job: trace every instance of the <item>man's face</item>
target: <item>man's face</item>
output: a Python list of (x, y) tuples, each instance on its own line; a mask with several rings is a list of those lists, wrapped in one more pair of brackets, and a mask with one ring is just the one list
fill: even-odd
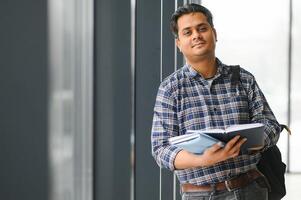
[(214, 28), (213, 29), (207, 21), (206, 16), (201, 13), (192, 13), (181, 16), (177, 22), (178, 28), (178, 37), (176, 41), (178, 47), (182, 52), (186, 58), (189, 63), (189, 61), (196, 62), (202, 59), (207, 58), (215, 55), (216, 32)]

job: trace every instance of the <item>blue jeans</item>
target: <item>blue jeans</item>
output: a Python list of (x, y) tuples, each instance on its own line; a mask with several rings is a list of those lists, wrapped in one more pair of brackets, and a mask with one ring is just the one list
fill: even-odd
[(265, 183), (264, 184), (264, 180), (260, 178), (259, 180), (254, 181), (247, 186), (243, 188), (236, 189), (232, 191), (223, 191), (203, 192), (187, 192), (182, 194), (182, 200), (268, 200), (268, 190)]

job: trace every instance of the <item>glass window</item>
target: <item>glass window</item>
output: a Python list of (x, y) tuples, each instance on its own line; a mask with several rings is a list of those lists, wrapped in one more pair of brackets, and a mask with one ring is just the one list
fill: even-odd
[(301, 140), (301, 126), (300, 128), (301, 120), (301, 92), (300, 88), (301, 82), (300, 75), (301, 77), (301, 60), (300, 56), (301, 48), (301, 2), (296, 0), (297, 1), (293, 1), (293, 13), (292, 36), (292, 71), (291, 102), (291, 107), (292, 105), (291, 114), (291, 125), (292, 135), (290, 141), (290, 157), (291, 163), (290, 168), (292, 172), (301, 172), (301, 159), (299, 159), (300, 155), (299, 154), (301, 150), (300, 142)]
[[(264, 1), (256, 0), (251, 1), (229, 0), (225, 1), (213, 0), (203, 0), (202, 4), (210, 9), (213, 13), (218, 42), (217, 43), (216, 56), (220, 58), (225, 64), (239, 64), (244, 68), (251, 72), (255, 76), (258, 83), (265, 95), (275, 115), (280, 123), (287, 123), (287, 116), (288, 110), (287, 108), (288, 98), (288, 32), (289, 2), (284, 0), (268, 0)], [(286, 161), (287, 143), (287, 138), (284, 132), (278, 143), (282, 152), (284, 161)], [(270, 9), (272, 4), (273, 9)]]
[(49, 22), (49, 79), (50, 83), (49, 118), (49, 132), (50, 182), (50, 200), (92, 200), (92, 131), (92, 88), (93, 80), (92, 76), (93, 62), (92, 53), (93, 45), (92, 40), (93, 36), (92, 31), (93, 12), (92, 1), (88, 0), (64, 1), (54, 0), (48, 2)]

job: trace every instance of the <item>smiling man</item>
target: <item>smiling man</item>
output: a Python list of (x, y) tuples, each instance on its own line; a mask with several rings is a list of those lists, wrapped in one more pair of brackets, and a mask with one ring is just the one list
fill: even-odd
[(152, 154), (159, 166), (175, 171), (181, 185), (182, 199), (226, 199), (263, 200), (268, 198), (268, 184), (262, 174), (257, 170), (256, 166), (261, 157), (260, 152), (245, 154), (240, 153), (240, 147), (246, 140), (237, 136), (231, 140), (223, 147), (216, 144), (209, 148), (201, 155), (194, 154), (169, 144), (167, 140), (171, 137), (186, 134), (188, 130), (197, 130), (219, 128), (225, 128), (231, 125), (251, 123), (263, 123), (265, 127), (265, 145), (264, 150), (276, 144), (281, 129), (253, 75), (242, 68), (233, 67), (223, 64), (215, 55), (215, 50), (217, 39), (217, 33), (214, 27), (211, 12), (203, 6), (195, 4), (188, 4), (177, 9), (171, 19), (171, 29), (175, 37), (177, 46), (187, 60), (185, 65), (162, 81), (159, 88), (154, 109), (152, 132)]
[(200, 73), (204, 75), (206, 79), (208, 75), (211, 76), (215, 74), (215, 67), (211, 67), (215, 65), (215, 54), (216, 32), (214, 28), (209, 24), (205, 15), (197, 12), (184, 15), (178, 18), (177, 25), (178, 29), (177, 38), (176, 42), (178, 47), (185, 57), (187, 62), (196, 69)]

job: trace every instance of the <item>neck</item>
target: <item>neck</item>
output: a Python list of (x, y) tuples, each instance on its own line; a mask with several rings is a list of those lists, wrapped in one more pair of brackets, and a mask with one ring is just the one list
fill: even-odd
[(215, 56), (213, 59), (209, 59), (199, 60), (196, 62), (187, 61), (188, 64), (201, 75), (205, 78), (209, 78), (213, 77), (216, 73), (217, 68), (216, 65), (216, 61)]

